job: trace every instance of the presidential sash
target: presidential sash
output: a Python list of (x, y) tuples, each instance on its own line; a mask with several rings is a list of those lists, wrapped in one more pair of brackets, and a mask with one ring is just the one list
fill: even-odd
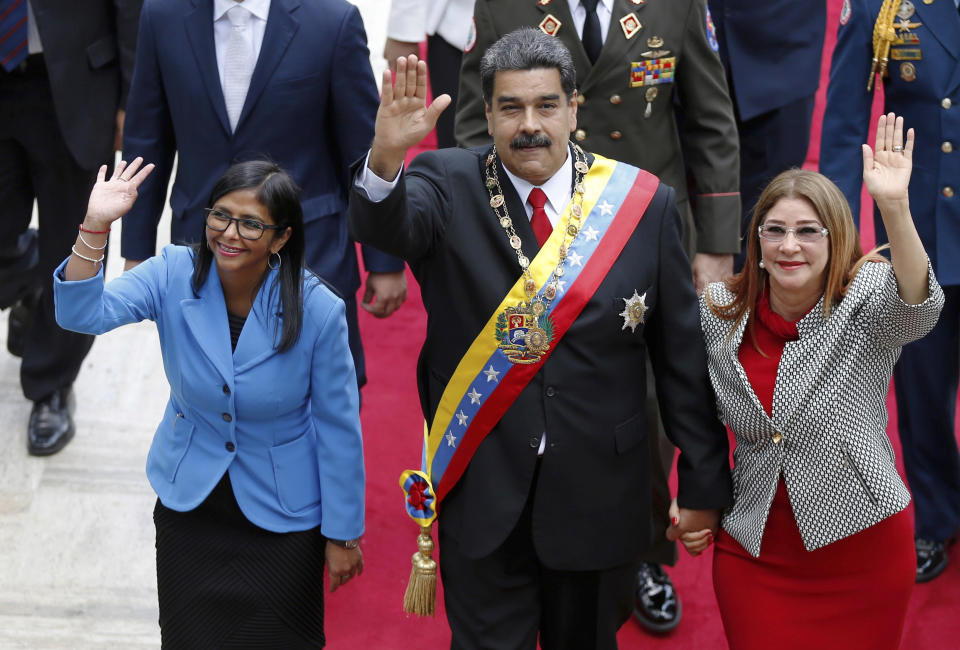
[[(548, 304), (545, 314), (531, 315), (516, 307), (529, 300), (521, 275), (461, 359), (443, 393), (429, 430), (425, 427), (421, 470), (405, 470), (399, 480), (405, 494), (408, 514), (423, 527), (431, 525), (440, 503), (461, 477), (476, 449), (542, 366), (603, 281), (641, 219), (658, 186), (659, 178), (635, 167), (596, 155), (584, 180), (581, 227), (566, 253), (566, 268), (553, 296), (544, 296), (544, 292), (553, 292), (547, 284), (560, 260), (560, 246), (564, 239), (564, 229), (556, 227), (528, 268), (544, 303)], [(537, 315), (540, 323), (548, 323), (547, 344), (538, 346), (534, 361), (513, 343), (524, 337), (516, 331), (537, 325)], [(575, 205), (572, 198), (559, 222), (566, 223), (569, 211)]]

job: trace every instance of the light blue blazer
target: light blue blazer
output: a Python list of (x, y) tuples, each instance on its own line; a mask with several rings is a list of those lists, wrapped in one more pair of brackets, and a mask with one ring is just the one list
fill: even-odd
[(306, 530), (320, 525), (322, 534), (333, 539), (355, 539), (364, 529), (364, 470), (356, 378), (348, 344), (343, 302), (312, 275), (305, 277), (303, 328), (297, 343), (283, 354), (275, 351), (274, 334), (279, 322), (279, 287), (271, 298), (270, 288), (279, 278), (272, 271), (259, 292), (232, 353), (225, 301), (215, 264), (197, 295), (192, 288), (193, 254), (188, 247), (168, 246), (160, 253), (105, 285), (102, 271), (88, 280), (69, 282), (62, 279), (66, 261), (53, 272), (57, 323), (66, 329), (97, 335), (128, 323), (149, 319), (157, 324), (165, 372), (170, 386), (170, 397), (147, 458), (147, 476), (163, 505), (185, 512), (201, 504), (228, 469), (236, 500), (246, 517), (255, 525), (276, 532)]

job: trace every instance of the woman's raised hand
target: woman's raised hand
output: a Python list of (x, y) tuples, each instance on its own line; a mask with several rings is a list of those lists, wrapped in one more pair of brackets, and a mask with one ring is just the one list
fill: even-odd
[(153, 163), (141, 167), (143, 160), (140, 156), (128, 164), (122, 160), (116, 165), (110, 178), (106, 179), (107, 165), (102, 165), (99, 169), (96, 182), (93, 188), (89, 199), (85, 225), (93, 230), (102, 230), (109, 229), (110, 224), (128, 212), (137, 198), (139, 186), (155, 167)]
[(914, 144), (914, 132), (912, 128), (907, 131), (905, 144), (903, 136), (903, 117), (898, 117), (891, 113), (879, 117), (875, 146), (873, 150), (866, 144), (862, 145), (864, 170), (863, 177), (869, 193), (878, 204), (893, 202), (906, 201), (908, 197), (908, 187), (912, 169), (912, 155)]

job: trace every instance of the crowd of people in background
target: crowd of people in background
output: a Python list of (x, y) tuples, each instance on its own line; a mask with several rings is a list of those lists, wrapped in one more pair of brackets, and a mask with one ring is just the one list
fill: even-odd
[[(172, 395), (150, 450), (147, 473), (154, 490), (161, 633), (165, 647), (256, 647), (266, 637), (285, 647), (323, 647), (323, 564), (337, 588), (363, 573), (363, 464), (359, 412), (366, 373), (357, 309), (386, 319), (407, 299), (406, 264), (421, 287), (429, 323), (416, 379), (428, 429), (421, 470), (427, 524), (436, 517), (447, 615), (456, 648), (615, 648), (617, 631), (631, 615), (651, 633), (669, 633), (683, 620), (682, 600), (665, 568), (678, 562), (677, 541), (695, 556), (714, 545), (713, 581), (731, 647), (806, 647), (825, 637), (896, 649), (913, 583), (940, 576), (960, 527), (960, 457), (954, 425), (960, 362), (960, 160), (953, 141), (960, 127), (960, 0), (842, 0), (822, 130), (819, 172), (804, 171), (826, 30), (827, 2), (720, 0), (391, 0), (385, 43), (369, 43), (359, 10), (345, 0), (91, 0), (0, 0), (0, 308), (8, 310), (8, 352), (21, 358), (20, 385), (33, 406), (25, 430), (30, 455), (58, 454), (75, 435), (73, 386), (96, 335), (129, 322), (155, 320)], [(887, 433), (886, 391), (892, 374), (906, 482), (899, 477)], [(874, 204), (877, 251), (863, 251), (858, 233), (864, 183)], [(104, 284), (108, 232), (120, 219), (124, 274)], [(566, 489), (584, 471), (602, 484), (603, 505)], [(157, 226), (169, 206), (171, 246), (157, 251)], [(873, 93), (883, 92), (884, 113), (870, 142)], [(369, 52), (382, 52), (389, 66), (377, 88)], [(799, 584), (811, 580), (828, 596), (811, 605)], [(407, 157), (433, 131), (439, 150)], [(241, 587), (228, 577), (239, 560), (251, 578)], [(680, 492), (672, 496), (667, 480), (676, 461)], [(737, 442), (731, 469), (725, 423)], [(867, 601), (863, 585), (884, 584)]]

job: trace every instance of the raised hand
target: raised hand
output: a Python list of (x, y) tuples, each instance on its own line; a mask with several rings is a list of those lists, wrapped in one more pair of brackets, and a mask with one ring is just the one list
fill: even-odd
[(879, 117), (874, 151), (866, 144), (862, 145), (864, 171), (863, 178), (869, 192), (875, 201), (879, 204), (891, 202), (906, 201), (908, 196), (908, 187), (912, 169), (912, 154), (914, 146), (914, 132), (912, 128), (907, 131), (905, 145), (903, 137), (903, 117), (896, 117), (893, 112)]
[(447, 94), (439, 95), (428, 107), (426, 103), (427, 65), (413, 54), (396, 60), (396, 84), (391, 83), (391, 74), (389, 70), (384, 71), (380, 104), (376, 118), (375, 133), (369, 163), (370, 170), (382, 178), (392, 181), (399, 170), (407, 149), (419, 143), (435, 126), (440, 114), (449, 106), (451, 99)]
[(109, 229), (110, 224), (128, 212), (133, 205), (138, 195), (138, 187), (154, 168), (154, 164), (148, 164), (141, 169), (142, 158), (138, 157), (129, 164), (122, 160), (115, 167), (110, 179), (106, 179), (107, 165), (102, 165), (99, 169), (96, 182), (90, 194), (85, 224), (95, 230)]

